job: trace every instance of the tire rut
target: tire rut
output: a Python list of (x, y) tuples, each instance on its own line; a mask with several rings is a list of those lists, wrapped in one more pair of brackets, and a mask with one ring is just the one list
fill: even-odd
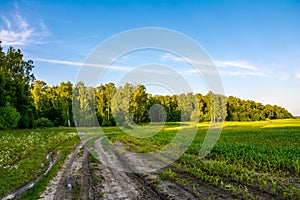
[[(150, 199), (160, 199), (164, 200), (169, 199), (197, 199), (193, 194), (173, 183), (161, 180), (157, 172), (145, 173), (137, 173), (134, 167), (125, 156), (123, 156), (117, 151), (111, 148), (105, 149), (101, 146), (102, 138), (100, 138), (95, 141), (93, 150), (97, 154), (89, 153), (93, 151), (86, 148), (84, 144), (87, 141), (83, 141), (75, 147), (73, 151), (65, 161), (62, 168), (58, 173), (49, 183), (46, 189), (40, 197), (40, 199), (47, 200), (51, 199), (55, 200), (66, 199), (80, 199), (85, 200), (90, 199), (94, 200), (102, 199), (106, 200), (125, 199)], [(127, 172), (120, 170), (118, 167), (122, 166)], [(97, 155), (98, 160), (93, 158), (93, 156)]]
[[(98, 158), (101, 162), (106, 164), (105, 166), (103, 163), (103, 174), (105, 178), (105, 193), (103, 197), (105, 199), (170, 199), (196, 199), (193, 195), (172, 183), (168, 183), (169, 188), (164, 188), (166, 184), (161, 184), (163, 183), (154, 172), (150, 173), (135, 173), (137, 171), (130, 161), (126, 159), (127, 158), (119, 153), (119, 152), (112, 148), (106, 148), (104, 149), (101, 143), (105, 136), (96, 140), (94, 144), (94, 148), (98, 154)], [(172, 187), (176, 187), (176, 191), (171, 193), (170, 189)], [(122, 171), (122, 169), (126, 169), (127, 172)], [(115, 167), (113, 169), (107, 166)]]

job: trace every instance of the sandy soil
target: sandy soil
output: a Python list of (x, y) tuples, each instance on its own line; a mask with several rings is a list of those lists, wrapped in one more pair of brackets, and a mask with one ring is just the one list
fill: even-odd
[(94, 199), (89, 195), (93, 195), (93, 192), (89, 192), (92, 190), (92, 184), (91, 186), (92, 178), (91, 171), (89, 165), (88, 151), (87, 151), (82, 143), (81, 143), (76, 146), (74, 150), (68, 157), (65, 161), (62, 168), (58, 173), (57, 176), (52, 179), (49, 183), (45, 191), (40, 195), (40, 199), (43, 200), (55, 199), (59, 200), (64, 199)]
[[(74, 150), (67, 158), (58, 174), (49, 183), (46, 190), (40, 195), (40, 200), (61, 199), (105, 199), (109, 200), (122, 199), (196, 199), (193, 194), (172, 183), (165, 182), (160, 180), (158, 175), (154, 173), (143, 174), (120, 171), (110, 167), (103, 163), (109, 163), (116, 167), (121, 164), (127, 164), (130, 169), (134, 170), (134, 166), (130, 166), (122, 160), (119, 160), (120, 155), (116, 152), (109, 152), (101, 147), (101, 145), (95, 145), (95, 149), (101, 162), (91, 162), (88, 150), (81, 143), (74, 148)], [(101, 143), (102, 138), (96, 141), (95, 144)]]

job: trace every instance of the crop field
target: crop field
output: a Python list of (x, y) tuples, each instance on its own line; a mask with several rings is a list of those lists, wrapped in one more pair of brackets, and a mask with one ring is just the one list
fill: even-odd
[[(300, 199), (300, 119), (295, 120), (276, 120), (257, 122), (226, 122), (218, 142), (207, 156), (203, 158), (199, 158), (199, 150), (207, 132), (208, 123), (199, 123), (197, 134), (192, 143), (181, 157), (168, 166), (163, 168), (156, 173), (160, 181), (173, 184), (190, 194), (195, 199)], [(57, 129), (25, 130), (0, 132), (0, 197), (32, 180), (44, 172), (47, 167), (47, 161), (46, 156), (49, 152), (53, 153), (53, 158), (60, 152), (61, 160), (65, 159), (79, 141), (75, 129)], [(128, 150), (141, 153), (150, 152), (161, 148), (170, 142), (175, 136), (180, 127), (178, 123), (166, 123), (163, 129), (157, 134), (151, 137), (139, 138), (123, 133), (119, 127), (112, 127), (102, 128), (105, 135), (109, 139), (108, 143), (121, 143)], [(81, 129), (86, 133), (85, 138), (94, 137), (85, 144), (90, 148), (97, 143), (97, 128)]]
[[(299, 177), (300, 173), (300, 120), (272, 120), (274, 121), (254, 122), (226, 122), (222, 133), (217, 143), (210, 153), (202, 160), (198, 154), (209, 124), (205, 123), (200, 124), (198, 130), (196, 137), (193, 142), (189, 147), (186, 153), (182, 155), (180, 159), (159, 172), (161, 178), (175, 183), (189, 190), (197, 196), (201, 196), (201, 193), (208, 193), (200, 186), (207, 184), (220, 188), (226, 197), (226, 191), (236, 197), (247, 199), (267, 198), (292, 199), (296, 199), (300, 197), (300, 181)], [(104, 129), (105, 134), (113, 141), (120, 141), (126, 144), (131, 151), (143, 153), (158, 149), (167, 144), (174, 136), (179, 128), (178, 123), (169, 124), (159, 134), (149, 138), (137, 138), (127, 135), (122, 134), (117, 128), (112, 128)]]

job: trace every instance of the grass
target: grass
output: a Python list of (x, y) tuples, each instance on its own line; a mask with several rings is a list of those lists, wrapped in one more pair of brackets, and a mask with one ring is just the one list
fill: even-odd
[[(198, 195), (197, 185), (201, 183), (214, 185), (242, 198), (255, 198), (261, 194), (266, 194), (272, 197), (296, 199), (300, 192), (298, 186), (300, 182), (300, 119), (293, 119), (289, 120), (274, 120), (258, 122), (225, 122), (221, 136), (212, 150), (206, 157), (200, 158), (198, 154), (208, 130), (209, 123), (199, 123), (195, 137), (185, 153), (173, 163), (159, 172), (162, 179), (177, 183), (183, 187), (190, 187)], [(25, 194), (25, 199), (32, 197), (38, 197), (38, 193), (44, 189), (47, 183), (57, 172), (64, 159), (71, 150), (75, 144), (79, 142), (75, 129), (66, 128), (58, 129), (52, 129), (5, 131), (0, 132), (0, 197), (12, 190), (32, 180), (44, 171), (46, 167), (42, 167), (41, 163), (47, 164), (45, 156), (50, 151), (55, 153), (60, 149), (62, 156), (57, 165), (31, 190)], [(156, 134), (152, 134), (158, 127), (148, 127), (143, 136), (142, 126), (134, 130), (134, 135), (126, 134), (118, 127), (104, 127), (101, 132), (99, 128), (83, 128), (79, 130), (86, 133), (84, 138), (95, 137), (87, 141), (86, 146), (92, 150), (95, 141), (100, 137), (106, 136), (108, 140), (101, 140), (106, 144), (117, 141), (121, 141), (128, 150), (141, 153), (154, 151), (162, 148), (175, 138), (178, 131), (183, 129), (188, 130), (192, 128), (191, 123), (184, 123), (183, 127), (178, 123), (168, 123)], [(95, 162), (96, 153), (92, 151), (91, 161)]]
[(33, 180), (45, 172), (48, 166), (48, 161), (45, 156), (50, 152), (53, 152), (52, 156), (55, 157), (57, 152), (60, 151), (60, 157), (57, 163), (44, 179), (43, 177), (36, 186), (30, 191), (35, 191), (38, 193), (42, 190), (37, 188), (43, 188), (48, 181), (48, 175), (57, 173), (58, 170), (67, 156), (72, 150), (75, 144), (79, 142), (75, 129), (68, 129), (64, 128), (62, 129), (55, 128), (51, 129), (20, 130), (6, 131), (0, 131), (0, 161), (1, 159), (0, 168), (0, 197), (17, 188)]

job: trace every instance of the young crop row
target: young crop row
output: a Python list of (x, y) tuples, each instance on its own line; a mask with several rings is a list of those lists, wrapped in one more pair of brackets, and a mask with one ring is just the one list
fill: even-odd
[[(180, 180), (190, 176), (195, 177), (201, 181), (202, 181), (222, 187), (231, 191), (235, 191), (237, 195), (242, 192), (246, 197), (255, 197), (255, 194), (252, 194), (251, 191), (258, 191), (266, 193), (271, 195), (284, 197), (287, 198), (292, 198), (299, 193), (299, 189), (297, 188), (297, 184), (299, 184), (299, 178), (292, 176), (286, 175), (282, 172), (281, 177), (269, 172), (261, 171), (263, 170), (257, 171), (253, 169), (250, 171), (240, 163), (236, 163), (230, 164), (225, 161), (214, 159), (201, 159), (196, 156), (188, 154), (184, 154), (177, 162), (170, 166), (168, 170), (173, 170), (177, 174), (189, 174), (189, 176), (181, 177)], [(247, 192), (241, 191), (247, 187)]]
[[(240, 127), (237, 122), (226, 125), (218, 142), (209, 154), (202, 160), (198, 155), (207, 130), (205, 126), (200, 126), (197, 134), (193, 142), (179, 160), (174, 163), (160, 172), (161, 178), (167, 180), (174, 182), (191, 191), (196, 195), (200, 195), (199, 185), (201, 182), (219, 187), (224, 191), (228, 191), (235, 196), (247, 199), (266, 198), (280, 198), (293, 199), (300, 198), (300, 192), (299, 188), (300, 180), (300, 170), (299, 166), (300, 150), (300, 127), (294, 125), (285, 125), (286, 121), (278, 121), (277, 125), (272, 121), (260, 123), (258, 127), (253, 123), (245, 123)], [(129, 150), (137, 152), (150, 152), (160, 148), (172, 140), (179, 129), (177, 124), (167, 125), (161, 132), (150, 138), (137, 138), (123, 133), (119, 130), (107, 129), (105, 133), (112, 141), (120, 141), (126, 144)]]

